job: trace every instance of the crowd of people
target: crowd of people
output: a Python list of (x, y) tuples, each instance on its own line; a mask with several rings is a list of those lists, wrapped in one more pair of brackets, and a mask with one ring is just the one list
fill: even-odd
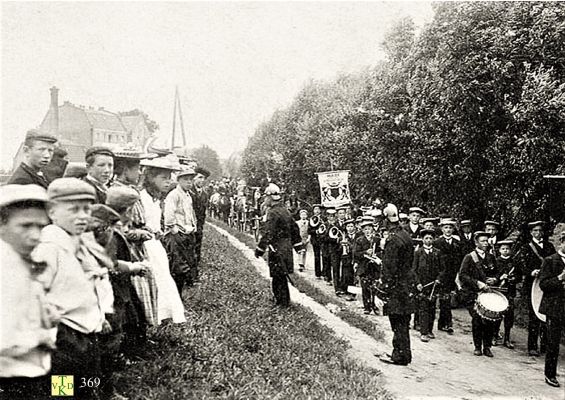
[[(355, 285), (360, 285), (364, 314), (388, 314), (394, 335), (392, 356), (381, 361), (405, 366), (411, 362), (409, 327), (411, 320), (423, 343), (435, 339), (434, 326), (438, 307), (437, 329), (454, 335), (452, 309), (465, 306), (471, 315), (474, 355), (493, 357), (492, 346), (502, 345), (510, 349), (515, 349), (511, 336), (518, 290), (528, 309), (528, 327), (527, 354), (533, 358), (545, 353), (545, 381), (552, 386), (559, 387), (556, 372), (560, 340), (565, 328), (565, 232), (557, 232), (558, 249), (548, 240), (549, 234), (543, 221), (532, 221), (527, 224), (529, 237), (523, 244), (500, 236), (500, 222), (489, 220), (477, 224), (467, 218), (457, 221), (450, 217), (429, 217), (421, 207), (411, 207), (405, 215), (393, 205), (384, 206), (381, 202), (357, 209), (350, 205), (329, 208), (317, 203), (309, 209), (292, 209), (287, 202), (286, 208), (297, 217), (295, 233), (290, 236), (298, 252), (299, 271), (304, 271), (306, 261), (305, 248), (313, 250), (313, 270), (316, 278), (333, 286), (336, 295), (350, 301), (355, 299)], [(267, 213), (266, 231), (280, 231), (281, 227), (273, 227)], [(269, 238), (259, 247), (257, 255), (261, 255), (269, 242)], [(281, 211), (276, 211), (276, 225), (280, 225)], [(281, 189), (273, 185), (271, 192), (279, 193)], [(473, 231), (474, 226), (481, 229)]]
[[(74, 375), (74, 394), (80, 398), (117, 398), (121, 396), (112, 379), (114, 372), (127, 365), (143, 360), (152, 345), (147, 338), (148, 328), (186, 322), (182, 298), (184, 287), (198, 285), (200, 256), (208, 199), (204, 187), (210, 172), (172, 154), (148, 154), (129, 148), (91, 147), (85, 153), (85, 168), (70, 165), (61, 176), (52, 180), (42, 171), (50, 162), (56, 147), (56, 137), (31, 130), (26, 136), (23, 148), (25, 159), (14, 172), (8, 183), (0, 188), (0, 243), (2, 258), (0, 304), (0, 388), (3, 398), (48, 398), (51, 394), (50, 375)], [(61, 387), (62, 395), (67, 388)]]

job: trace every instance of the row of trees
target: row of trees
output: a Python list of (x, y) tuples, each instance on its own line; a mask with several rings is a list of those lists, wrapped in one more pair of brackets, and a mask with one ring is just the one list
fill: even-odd
[(413, 204), (421, 205), (434, 215), (466, 216), (480, 222), (488, 217), (500, 219), (508, 229), (530, 218), (545, 218), (548, 189), (544, 174), (563, 173), (565, 161), (565, 5), (561, 3), (502, 2), (436, 3), (434, 20), (417, 35), (411, 19), (401, 20), (386, 36), (383, 46), (387, 55), (386, 61), (355, 74), (343, 75), (331, 82), (310, 81), (287, 109), (276, 111), (269, 121), (259, 126), (244, 152), (241, 168), (249, 183), (256, 185), (267, 180), (278, 181), (310, 201), (319, 201), (315, 172), (333, 169), (350, 169), (352, 174), (351, 182), (352, 194), (360, 204), (376, 197), (395, 202), (403, 209)]

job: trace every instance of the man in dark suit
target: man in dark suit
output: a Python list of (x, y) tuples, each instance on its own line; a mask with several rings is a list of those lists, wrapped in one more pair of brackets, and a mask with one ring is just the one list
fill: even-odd
[(547, 350), (545, 362), (545, 380), (547, 384), (558, 388), (560, 385), (556, 377), (556, 372), (559, 353), (560, 339), (565, 328), (565, 231), (559, 235), (559, 241), (558, 252), (544, 259), (539, 275), (540, 283), (540, 287), (543, 291), (543, 295), (539, 312), (547, 316)]
[(471, 252), (475, 248), (472, 231), (471, 220), (466, 219), (460, 221), (460, 241), (462, 250), (462, 254), (465, 255)]
[(457, 291), (455, 280), (458, 272), (461, 265), (461, 261), (463, 256), (460, 241), (453, 236), (453, 232), (456, 224), (454, 220), (446, 219), (440, 222), (440, 226), (443, 234), (434, 242), (434, 246), (441, 252), (444, 270), (441, 281), (442, 282), (441, 291), (439, 297), (439, 304), (440, 312), (438, 322), (438, 329), (446, 332), (449, 334), (453, 334), (452, 322), (451, 301), (452, 292)]
[(384, 311), (388, 316), (394, 334), (393, 341), (393, 351), (390, 357), (382, 357), (381, 361), (391, 364), (402, 365), (408, 365), (412, 360), (410, 343), (409, 326), (411, 315), (415, 310), (414, 300), (415, 284), (415, 275), (412, 268), (414, 251), (411, 237), (399, 224), (398, 209), (390, 203), (382, 212), (388, 218), (389, 235), (386, 241), (382, 261), (383, 268), (381, 289), (386, 300)]
[(290, 306), (290, 296), (288, 284), (288, 275), (293, 273), (293, 248), (298, 251), (302, 249), (302, 242), (297, 225), (282, 201), (280, 193), (280, 188), (274, 184), (269, 184), (264, 193), (270, 197), (266, 201), (271, 204), (267, 212), (263, 235), (255, 251), (255, 257), (261, 257), (269, 248), (268, 260), (268, 264), (272, 281), (272, 288), (277, 306), (286, 307)]
[(16, 169), (9, 180), (7, 184), (21, 184), (19, 185), (35, 184), (47, 189), (50, 182), (44, 175), (41, 170), (49, 164), (53, 156), (57, 139), (53, 136), (35, 130), (31, 130), (27, 132), (23, 146), (24, 160)]
[(421, 237), (420, 233), (422, 229), (420, 225), (420, 219), (425, 215), (424, 210), (419, 207), (410, 207), (408, 215), (409, 221), (405, 228), (410, 236), (414, 239)]
[(210, 176), (210, 172), (204, 168), (196, 167), (195, 172), (196, 174), (192, 181), (192, 186), (189, 192), (193, 201), (193, 208), (196, 216), (197, 224), (197, 228), (195, 236), (196, 270), (195, 280), (198, 280), (198, 266), (200, 261), (202, 240), (203, 236), (203, 227), (205, 223), (206, 215), (206, 210), (209, 200), (208, 195), (204, 189), (205, 180)]
[[(544, 238), (544, 224), (541, 220), (528, 223), (528, 227), (532, 238), (523, 249), (523, 261), (524, 283), (522, 289), (522, 296), (525, 302), (527, 302), (529, 312), (528, 313), (529, 320), (528, 325), (528, 354), (531, 356), (538, 356), (545, 350), (546, 344), (546, 326), (537, 316), (533, 308), (531, 300), (531, 294), (533, 282), (539, 274), (544, 258), (556, 253), (553, 245)], [(539, 352), (538, 350), (538, 337), (540, 342)]]

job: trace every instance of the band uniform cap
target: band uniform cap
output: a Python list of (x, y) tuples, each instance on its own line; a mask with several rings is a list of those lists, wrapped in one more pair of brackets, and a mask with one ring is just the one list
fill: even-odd
[(91, 216), (104, 222), (108, 224), (114, 224), (120, 220), (120, 216), (115, 210), (108, 206), (104, 204), (96, 204), (92, 206), (92, 211)]
[(303, 208), (298, 211), (300, 213), (304, 212), (308, 213), (308, 210)]
[(149, 159), (145, 159), (141, 161), (140, 165), (142, 166), (160, 169), (172, 171), (176, 171), (180, 170), (180, 164), (176, 155), (172, 154), (168, 154), (165, 156)]
[(479, 238), (480, 237), (490, 237), (490, 234), (484, 231), (477, 231), (473, 233), (473, 239), (475, 240)]
[(207, 169), (200, 167), (196, 167), (195, 170), (196, 174), (200, 174), (207, 178), (211, 175), (210, 171), (207, 170)]
[(360, 216), (355, 219), (356, 223), (361, 223), (363, 221), (363, 217)]
[(354, 224), (357, 222), (353, 219), (348, 219), (344, 221), (344, 226), (348, 225), (349, 224)]
[(435, 230), (431, 229), (423, 229), (420, 231), (420, 235), (422, 238), (426, 235), (431, 235), (435, 237), (436, 235), (436, 234)]
[(383, 215), (391, 222), (398, 222), (399, 220), (397, 207), (393, 204), (389, 203), (383, 210)]
[(467, 226), (471, 225), (471, 220), (467, 219), (465, 220), (461, 220), (460, 225), (461, 226)]
[(113, 186), (108, 189), (106, 196), (106, 200), (105, 204), (115, 210), (127, 208), (132, 206), (140, 197), (137, 191), (131, 187), (123, 186)]
[(399, 219), (408, 219), (408, 215), (405, 213), (401, 212), (400, 214), (399, 212)]
[(178, 173), (177, 178), (179, 178), (185, 176), (194, 176), (198, 173), (195, 170), (187, 166), (183, 165), (181, 165), (181, 168), (179, 172)]
[(325, 207), (321, 204), (314, 204), (313, 203), (312, 208), (316, 208), (317, 207), (321, 209), (322, 209)]
[(409, 210), (409, 214), (413, 213), (414, 212), (418, 213), (422, 215), (426, 214), (425, 213), (424, 210), (419, 207), (410, 207)]
[(326, 210), (326, 214), (333, 215), (335, 215), (337, 211), (336, 210), (335, 208), (327, 208)]
[(443, 226), (447, 225), (456, 226), (456, 222), (455, 220), (446, 218), (447, 219), (442, 219), (439, 224), (439, 226)]
[(344, 206), (340, 206), (336, 208), (337, 211), (344, 210), (342, 211), (347, 211), (347, 210), (349, 206), (350, 205), (342, 205)]
[(97, 155), (104, 155), (108, 156), (115, 157), (114, 153), (110, 148), (102, 146), (93, 146), (95, 147), (91, 147), (86, 151), (85, 155), (85, 159), (89, 158), (90, 156)]
[(361, 219), (361, 220), (365, 221), (369, 221), (373, 223), (375, 222), (375, 218), (371, 216), (368, 215), (360, 217)]
[(543, 228), (545, 226), (545, 222), (541, 221), (532, 221), (534, 222), (529, 222), (528, 225), (529, 229), (532, 229), (537, 226), (541, 226)]
[(363, 220), (365, 221), (361, 221), (360, 226), (362, 228), (366, 226), (370, 226), (373, 227), (375, 226), (374, 222), (367, 220)]
[(96, 201), (95, 190), (91, 185), (77, 178), (71, 177), (65, 177), (54, 180), (48, 187), (47, 194), (50, 201), (62, 201), (87, 200)]
[(33, 184), (26, 185), (12, 184), (0, 186), (0, 208), (12, 204), (28, 201), (47, 202), (48, 198), (46, 190), (41, 186)]
[(488, 225), (492, 225), (498, 227), (500, 226), (500, 223), (496, 221), (490, 220), (486, 220), (488, 221), (484, 221), (484, 226), (486, 227)]
[(507, 239), (508, 240), (504, 240), (497, 242), (497, 245), (501, 246), (504, 245), (510, 245), (510, 246), (514, 244), (514, 241)]
[(40, 131), (35, 129), (32, 129), (26, 132), (25, 140), (36, 140), (45, 142), (49, 143), (53, 143), (57, 142), (58, 139), (54, 136)]

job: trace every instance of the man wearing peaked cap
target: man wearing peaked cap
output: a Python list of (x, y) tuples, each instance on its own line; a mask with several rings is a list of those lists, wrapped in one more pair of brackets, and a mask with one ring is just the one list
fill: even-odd
[(110, 148), (99, 146), (89, 148), (86, 152), (85, 157), (87, 175), (84, 179), (84, 181), (93, 187), (96, 193), (95, 203), (104, 204), (109, 183), (114, 174), (114, 154)]
[(7, 184), (18, 184), (22, 185), (31, 184), (36, 184), (46, 189), (50, 183), (41, 170), (49, 164), (53, 156), (55, 147), (56, 138), (50, 135), (35, 130), (31, 130), (27, 132), (23, 146), (24, 160), (16, 169)]
[(17, 398), (28, 397), (34, 393), (41, 393), (45, 384), (45, 376), (49, 371), (51, 353), (55, 342), (51, 339), (50, 330), (57, 321), (50, 318), (43, 320), (31, 316), (44, 314), (46, 305), (43, 300), (45, 293), (41, 285), (37, 284), (36, 276), (40, 268), (31, 261), (31, 253), (39, 242), (41, 230), (49, 224), (46, 208), (47, 196), (44, 188), (34, 184), (22, 185), (11, 184), (0, 187), (0, 253), (2, 260), (0, 267), (0, 340), (0, 377), (4, 398)]

